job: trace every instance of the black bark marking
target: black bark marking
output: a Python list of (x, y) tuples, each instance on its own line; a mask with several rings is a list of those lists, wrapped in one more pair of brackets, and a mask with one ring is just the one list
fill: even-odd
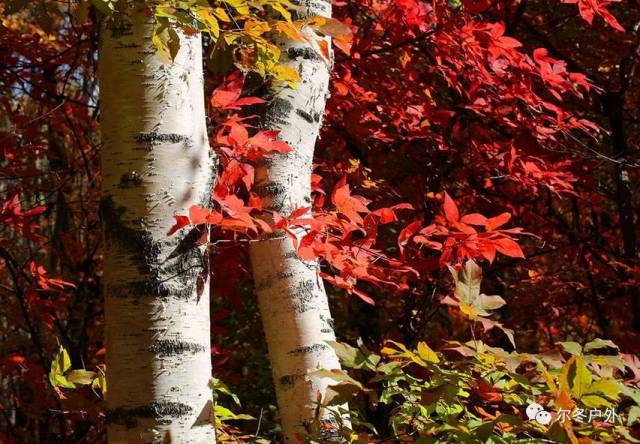
[(309, 113), (301, 109), (296, 109), (296, 114), (297, 114), (309, 123), (314, 123), (314, 117)]
[(136, 187), (143, 183), (142, 178), (139, 173), (135, 171), (131, 171), (122, 175), (118, 186), (121, 188), (125, 188)]
[(126, 252), (142, 279), (135, 281), (125, 281), (108, 287), (107, 291), (115, 297), (128, 297), (157, 296), (163, 298), (173, 297), (182, 300), (191, 298), (197, 285), (197, 279), (200, 272), (205, 265), (200, 248), (191, 248), (180, 251), (172, 257), (161, 260), (162, 253), (168, 251), (176, 252), (177, 248), (188, 234), (179, 234), (157, 240), (144, 228), (133, 228), (129, 225), (145, 226), (142, 220), (125, 222), (126, 209), (122, 207), (116, 207), (112, 199), (108, 197), (102, 200), (100, 211), (105, 233), (105, 243), (107, 248), (116, 247)]
[(144, 405), (135, 407), (120, 407), (107, 412), (106, 419), (108, 423), (124, 425), (128, 428), (132, 428), (136, 427), (139, 418), (151, 418), (156, 420), (160, 424), (170, 424), (172, 419), (180, 418), (189, 414), (193, 411), (192, 407), (183, 403), (166, 401), (159, 401)]
[(256, 282), (254, 288), (256, 292), (258, 292), (264, 289), (271, 287), (273, 284), (273, 279), (270, 277), (267, 278), (262, 280), (258, 282)]
[(285, 279), (290, 278), (295, 276), (295, 272), (291, 271), (282, 271), (278, 273), (277, 276), (280, 279)]
[(291, 375), (286, 375), (281, 377), (278, 379), (278, 383), (282, 386), (282, 388), (286, 390), (292, 388), (296, 381), (298, 379), (302, 376), (301, 375), (295, 374), (289, 374)]
[(168, 255), (167, 260), (181, 256), (191, 250), (207, 243), (208, 241), (208, 228), (204, 225), (198, 225), (187, 232), (187, 233), (178, 243), (174, 250)]
[(310, 346), (304, 346), (300, 347), (288, 352), (288, 354), (293, 355), (305, 354), (317, 352), (329, 349), (328, 345), (318, 343)]
[(207, 348), (199, 344), (171, 339), (166, 340), (159, 340), (153, 343), (148, 349), (149, 351), (162, 357), (177, 355), (188, 353), (194, 354), (202, 352)]
[(305, 312), (313, 308), (312, 303), (316, 296), (314, 291), (316, 288), (316, 284), (314, 280), (307, 280), (297, 284), (294, 290), (294, 295), (295, 299), (292, 301), (293, 309), (296, 313), (300, 314)]
[(121, 37), (133, 35), (133, 24), (122, 17), (115, 17), (108, 23), (107, 28), (110, 32), (112, 38), (116, 39)]
[(185, 148), (191, 148), (193, 145), (193, 139), (186, 135), (172, 133), (168, 133), (148, 132), (150, 133), (141, 132), (136, 137), (136, 142), (149, 149), (164, 143), (182, 143)]
[(309, 47), (299, 47), (297, 48), (288, 48), (287, 53), (288, 57), (293, 60), (300, 58), (307, 60), (318, 60), (321, 58), (314, 49)]
[(287, 118), (293, 109), (293, 105), (289, 101), (279, 98), (275, 98), (270, 104), (265, 115), (264, 120), (266, 127), (280, 125), (284, 126), (290, 124)]
[(275, 198), (280, 195), (286, 194), (287, 190), (285, 186), (279, 183), (275, 182), (267, 182), (263, 184), (259, 184), (252, 189), (258, 196), (263, 197), (270, 197)]
[(292, 0), (292, 3), (301, 7), (291, 10), (292, 20), (299, 20), (318, 15), (327, 17), (331, 15), (331, 1), (325, 0)]
[(334, 329), (335, 327), (335, 323), (334, 319), (330, 317), (326, 317), (322, 315), (320, 315), (320, 319), (327, 324), (329, 328)]

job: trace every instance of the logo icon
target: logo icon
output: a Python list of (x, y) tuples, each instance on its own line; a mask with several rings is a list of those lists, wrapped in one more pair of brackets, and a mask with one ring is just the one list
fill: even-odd
[(542, 425), (546, 425), (550, 424), (552, 418), (550, 413), (544, 410), (543, 406), (537, 403), (533, 402), (528, 405), (526, 409), (526, 414), (530, 421), (535, 421)]

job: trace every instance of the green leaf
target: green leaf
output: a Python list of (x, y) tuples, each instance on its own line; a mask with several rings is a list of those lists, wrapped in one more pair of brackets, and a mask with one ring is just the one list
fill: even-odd
[(611, 349), (617, 350), (620, 348), (610, 340), (605, 340), (598, 338), (585, 344), (584, 349), (585, 353), (593, 350), (597, 350), (610, 348)]
[(249, 415), (243, 414), (237, 414), (233, 412), (229, 409), (223, 406), (216, 404), (214, 407), (214, 414), (216, 418), (220, 421), (239, 420), (255, 420), (255, 418)]
[(351, 346), (345, 343), (341, 343), (334, 341), (326, 341), (327, 344), (333, 348), (341, 362), (345, 367), (358, 369), (365, 368), (373, 371), (381, 358), (377, 355), (372, 353), (367, 350), (362, 345), (360, 349)]
[(350, 382), (342, 382), (337, 384), (328, 386), (325, 393), (325, 397), (323, 400), (323, 404), (329, 406), (334, 406), (348, 403), (362, 388), (359, 384), (357, 385)]
[(220, 30), (219, 26), (218, 21), (215, 17), (211, 8), (207, 7), (199, 7), (194, 11), (198, 17), (200, 22), (204, 24), (208, 32), (216, 38), (220, 36)]
[(235, 404), (239, 406), (241, 405), (240, 400), (237, 395), (233, 393), (225, 383), (220, 380), (216, 378), (211, 378), (209, 382), (209, 386), (214, 392), (218, 392), (226, 395), (232, 398)]
[(600, 393), (610, 399), (617, 400), (622, 390), (619, 382), (612, 379), (601, 379), (592, 383), (587, 389), (585, 393), (586, 394)]
[(587, 407), (592, 408), (607, 407), (611, 407), (611, 402), (600, 396), (591, 394), (586, 394), (579, 400)]
[(631, 408), (629, 409), (627, 421), (627, 425), (630, 426), (636, 423), (640, 417), (640, 407), (638, 406), (631, 406)]
[(69, 372), (66, 376), (67, 380), (74, 384), (83, 385), (88, 385), (92, 384), (96, 376), (95, 372), (82, 369), (76, 369), (78, 370), (73, 370)]
[(559, 342), (559, 343), (566, 352), (571, 354), (572, 355), (580, 355), (582, 352), (582, 347), (579, 343), (575, 342)]
[(355, 385), (360, 388), (362, 388), (362, 385), (342, 370), (338, 369), (326, 370), (328, 369), (320, 369), (309, 373), (308, 375), (323, 378), (327, 378), (331, 379), (340, 383), (349, 383)]
[(180, 48), (180, 37), (174, 28), (169, 28), (168, 31), (169, 39), (167, 43), (167, 48), (168, 46), (170, 56), (173, 61), (176, 57)]
[(565, 365), (566, 369), (562, 372), (566, 371), (566, 375), (570, 388), (571, 392), (577, 399), (581, 399), (582, 397), (587, 391), (592, 382), (592, 375), (584, 362), (584, 357), (580, 355), (571, 358)]
[(52, 362), (49, 374), (49, 380), (52, 386), (56, 387), (71, 388), (75, 388), (75, 384), (67, 380), (64, 374), (71, 366), (71, 362), (67, 351), (61, 346), (53, 361)]

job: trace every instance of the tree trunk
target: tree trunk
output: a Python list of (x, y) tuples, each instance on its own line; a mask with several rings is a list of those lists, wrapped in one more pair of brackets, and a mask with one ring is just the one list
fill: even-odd
[[(341, 368), (333, 349), (325, 343), (335, 339), (327, 297), (316, 262), (303, 261), (298, 257), (291, 239), (282, 233), (251, 243), (250, 254), (259, 307), (267, 341), (286, 443), (298, 442), (305, 431), (305, 427), (313, 417), (318, 391), (323, 397), (327, 386), (333, 381), (306, 374), (320, 368), (331, 369)], [(286, 216), (296, 208), (311, 206), (311, 176), (314, 147), (320, 128), (328, 91), (330, 64), (308, 44), (284, 39), (278, 41), (285, 64), (297, 70), (301, 78), (296, 89), (284, 88), (280, 85), (268, 87), (263, 97), (269, 102), (261, 116), (265, 129), (280, 129), (280, 138), (294, 148), (292, 152), (270, 158), (256, 168), (256, 190), (268, 208)], [(330, 2), (312, 0), (301, 3), (306, 9), (298, 14), (331, 16)], [(320, 415), (323, 421), (334, 423), (334, 414), (326, 410)], [(324, 442), (330, 442), (336, 438), (326, 436)]]
[(211, 376), (208, 274), (203, 248), (193, 242), (202, 233), (168, 236), (167, 232), (174, 222), (173, 214), (186, 214), (191, 204), (209, 206), (213, 176), (213, 158), (209, 147), (205, 119), (201, 35), (187, 36), (177, 29), (181, 48), (173, 62), (163, 62), (151, 41), (152, 23), (140, 11), (129, 8), (129, 12), (115, 15), (103, 29), (99, 56), (102, 146), (102, 216), (104, 227), (104, 269), (107, 367), (108, 439), (110, 443), (215, 443), (209, 383)]

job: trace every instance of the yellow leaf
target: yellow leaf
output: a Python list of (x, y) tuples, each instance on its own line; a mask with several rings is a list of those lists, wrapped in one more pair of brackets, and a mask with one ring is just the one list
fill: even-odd
[(224, 2), (234, 8), (239, 14), (244, 15), (249, 15), (250, 12), (249, 7), (246, 1), (242, 0), (224, 0)]
[(293, 24), (279, 21), (274, 24), (275, 30), (285, 35), (291, 39), (300, 42), (304, 42), (304, 38), (301, 36), (300, 29)]
[(271, 29), (268, 23), (262, 21), (254, 20), (246, 20), (244, 26), (244, 31), (250, 36), (256, 37), (260, 36), (265, 33), (270, 31)]
[(273, 2), (275, 3), (270, 4), (271, 7), (280, 13), (285, 20), (290, 23), (292, 22), (291, 13), (278, 2)]
[(428, 362), (438, 363), (439, 359), (436, 353), (424, 342), (418, 342), (417, 347), (418, 355), (424, 360)]
[(168, 47), (166, 43), (160, 36), (158, 32), (154, 29), (151, 40), (157, 51), (156, 55), (163, 63), (167, 63), (171, 60), (171, 56)]
[(218, 7), (213, 10), (213, 14), (219, 19), (224, 22), (230, 22), (231, 20), (226, 12), (223, 8), (219, 7)]
[(472, 306), (462, 303), (460, 303), (459, 307), (461, 312), (466, 315), (470, 318), (474, 319), (477, 317), (477, 313), (476, 309)]
[(214, 17), (210, 8), (203, 7), (197, 7), (196, 12), (200, 20), (207, 28), (212, 35), (217, 38), (220, 33), (219, 25), (217, 19)]
[(98, 372), (97, 377), (93, 380), (92, 384), (92, 388), (96, 389), (97, 387), (101, 390), (103, 397), (106, 396), (107, 390), (107, 386), (106, 375), (104, 370), (102, 366), (98, 366)]
[(277, 65), (273, 68), (272, 73), (273, 77), (277, 79), (285, 82), (293, 89), (297, 88), (297, 83), (301, 80), (299, 75), (297, 71), (290, 67), (282, 65)]

